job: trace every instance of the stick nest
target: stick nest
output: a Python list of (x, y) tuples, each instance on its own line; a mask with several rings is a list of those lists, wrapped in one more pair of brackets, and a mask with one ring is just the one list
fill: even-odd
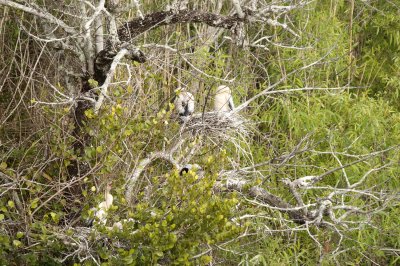
[(194, 135), (205, 135), (210, 138), (223, 140), (230, 141), (234, 138), (238, 138), (243, 140), (248, 138), (252, 130), (250, 122), (240, 115), (236, 113), (230, 112), (209, 112), (205, 113), (198, 113), (193, 115), (185, 124), (185, 131), (190, 133)]

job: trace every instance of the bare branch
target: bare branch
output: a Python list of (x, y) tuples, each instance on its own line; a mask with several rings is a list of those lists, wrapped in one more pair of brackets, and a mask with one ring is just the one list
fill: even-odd
[(155, 12), (145, 16), (144, 19), (138, 18), (126, 23), (117, 31), (121, 41), (128, 41), (134, 38), (144, 32), (150, 29), (161, 26), (174, 24), (181, 23), (204, 23), (210, 26), (215, 27), (219, 27), (229, 29), (235, 26), (239, 22), (244, 21), (244, 18), (239, 18), (236, 16), (224, 16), (217, 14), (195, 10), (181, 10), (177, 12), (172, 10), (168, 11)]
[(63, 21), (55, 17), (51, 14), (43, 10), (38, 10), (32, 7), (26, 6), (10, 0), (0, 0), (0, 5), (5, 5), (13, 8), (18, 9), (31, 14), (47, 20), (48, 21), (61, 27), (68, 33), (72, 34), (76, 34), (77, 33), (73, 27), (69, 26)]
[(176, 169), (180, 169), (180, 165), (175, 160), (172, 156), (172, 152), (170, 151), (168, 152), (156, 152), (152, 153), (146, 158), (141, 160), (137, 166), (136, 167), (133, 173), (128, 176), (125, 185), (126, 190), (125, 195), (125, 197), (128, 203), (131, 203), (133, 198), (133, 192), (134, 186), (142, 173), (146, 168), (147, 166), (153, 162), (158, 159), (161, 159), (166, 161), (172, 164)]
[(104, 98), (107, 94), (108, 88), (117, 66), (122, 58), (128, 53), (128, 49), (121, 49), (118, 53), (114, 58), (109, 71), (107, 75), (106, 79), (102, 85), (100, 87), (100, 94), (96, 103), (95, 102), (94, 111), (97, 114), (99, 110), (102, 104), (103, 104)]
[(232, 0), (232, 2), (237, 13), (239, 18), (242, 19), (245, 17), (245, 14), (242, 9), (240, 5), (240, 1), (238, 0)]
[(140, 19), (144, 19), (144, 16), (141, 10), (141, 6), (139, 2), (139, 0), (133, 0), (133, 3), (136, 8), (138, 16)]
[(215, 184), (214, 188), (218, 190), (225, 188), (239, 191), (243, 193), (247, 193), (253, 199), (252, 203), (258, 204), (257, 201), (260, 201), (267, 205), (266, 207), (288, 213), (294, 222), (302, 224), (311, 218), (306, 216), (305, 216), (302, 210), (303, 209), (310, 206), (305, 206), (295, 207), (286, 202), (280, 198), (272, 194), (266, 190), (260, 187), (254, 186), (247, 190), (245, 187), (249, 185), (249, 182), (239, 178), (229, 178), (230, 172), (225, 172), (227, 173), (222, 173), (222, 179), (225, 175), (227, 177), (225, 181), (220, 181)]

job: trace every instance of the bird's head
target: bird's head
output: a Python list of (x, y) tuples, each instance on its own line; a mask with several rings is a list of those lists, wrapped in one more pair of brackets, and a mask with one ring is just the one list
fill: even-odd
[(216, 94), (231, 94), (231, 91), (229, 87), (224, 85), (222, 85), (218, 87), (216, 91)]
[(109, 195), (112, 188), (112, 183), (111, 181), (107, 181), (105, 185), (105, 186), (104, 192), (106, 199), (108, 194)]
[(192, 170), (193, 171), (203, 171), (202, 167), (197, 164), (187, 164), (181, 168), (179, 174), (181, 176), (188, 173), (188, 172)]
[(112, 183), (113, 182), (109, 181), (106, 183), (105, 192), (105, 201), (107, 205), (107, 209), (108, 208), (112, 205), (113, 199), (113, 197), (111, 193), (110, 192), (112, 188)]

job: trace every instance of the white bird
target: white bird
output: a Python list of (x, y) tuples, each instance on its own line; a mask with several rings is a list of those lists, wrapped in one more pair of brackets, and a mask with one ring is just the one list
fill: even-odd
[(184, 89), (179, 88), (175, 91), (176, 95), (173, 102), (174, 102), (175, 109), (181, 119), (181, 120), (185, 121), (189, 116), (193, 114), (194, 110), (195, 103), (194, 100), (194, 96), (189, 92), (184, 90)]
[(292, 183), (297, 187), (308, 187), (314, 183), (316, 181), (317, 181), (318, 176), (306, 176), (299, 178), (293, 181)]
[(282, 179), (283, 182), (288, 185), (291, 185), (296, 188), (305, 188), (310, 186), (316, 181), (317, 181), (318, 176), (305, 176), (300, 178), (299, 178), (292, 181), (290, 179), (286, 178)]
[[(94, 216), (98, 218), (99, 223), (106, 224), (107, 220), (107, 212), (108, 210), (111, 206), (113, 202), (113, 197), (110, 193), (111, 187), (111, 183), (107, 183), (105, 190), (105, 201), (101, 202), (98, 206), (97, 208), (92, 208), (96, 211), (95, 212)], [(88, 221), (88, 224), (92, 225), (94, 221), (94, 219), (92, 219)]]
[(224, 85), (220, 85), (217, 89), (214, 101), (214, 110), (218, 112), (229, 112), (235, 109), (234, 105), (232, 96), (230, 88)]

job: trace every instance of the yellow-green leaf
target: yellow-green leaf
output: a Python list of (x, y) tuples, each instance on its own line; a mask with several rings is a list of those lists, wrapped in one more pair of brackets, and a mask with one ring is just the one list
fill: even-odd
[(11, 200), (8, 201), (8, 205), (10, 208), (14, 208), (15, 206), (14, 202)]
[(17, 247), (21, 246), (22, 244), (22, 242), (18, 240), (13, 240), (13, 245)]
[(31, 209), (33, 209), (37, 208), (39, 200), (39, 198), (35, 198), (31, 203), (30, 206)]
[(60, 222), (59, 221), (59, 215), (57, 213), (51, 212), (50, 214), (52, 218), (52, 220), (56, 223)]
[(124, 134), (126, 136), (130, 136), (133, 132), (133, 130), (129, 129), (125, 131)]
[(92, 109), (87, 110), (85, 112), (85, 116), (90, 119), (94, 117), (94, 114)]
[(103, 151), (103, 147), (102, 146), (98, 146), (96, 149), (97, 154), (98, 153), (102, 153)]
[(5, 170), (7, 167), (7, 163), (5, 162), (1, 162), (0, 165), (0, 170)]

